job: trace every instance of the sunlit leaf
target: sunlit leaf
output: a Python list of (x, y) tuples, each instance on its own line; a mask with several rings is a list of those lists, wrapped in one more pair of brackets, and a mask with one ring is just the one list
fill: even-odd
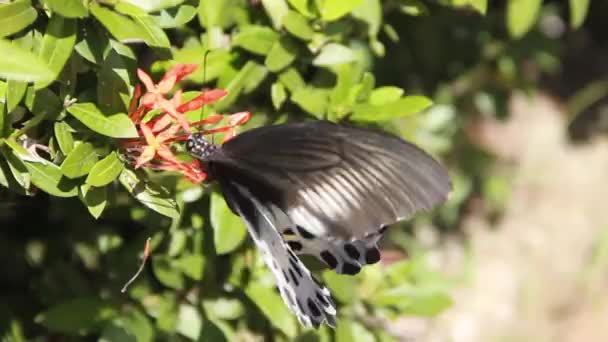
[[(66, 18), (56, 15), (51, 17), (43, 38), (40, 53), (40, 57), (50, 68), (56, 78), (62, 70), (72, 53), (76, 40), (76, 20)], [(51, 81), (40, 81), (35, 84), (36, 89), (40, 89), (46, 87)]]
[(87, 177), (85, 182), (90, 185), (98, 187), (104, 186), (108, 184), (114, 180), (119, 176), (122, 171), (124, 167), (121, 160), (117, 156), (116, 152), (113, 152), (108, 155), (102, 159), (97, 162), (91, 169)]
[(92, 103), (78, 103), (67, 108), (67, 111), (85, 125), (95, 132), (111, 137), (118, 138), (133, 138), (138, 136), (137, 131), (132, 121), (127, 115), (122, 113), (106, 116)]
[(511, 36), (515, 38), (520, 38), (530, 30), (536, 22), (542, 4), (542, 0), (509, 0), (507, 3), (507, 27)]
[(4, 37), (20, 31), (34, 22), (37, 17), (37, 12), (31, 5), (31, 0), (17, 0), (12, 2), (0, 4), (0, 37)]
[(210, 207), (210, 220), (214, 233), (214, 242), (217, 254), (223, 254), (230, 253), (240, 246), (247, 234), (247, 231), (241, 219), (230, 210), (221, 194), (216, 193), (212, 193)]
[(296, 333), (296, 323), (295, 318), (284, 303), (280, 295), (276, 292), (274, 288), (264, 287), (263, 285), (255, 283), (250, 283), (245, 292), (249, 298), (253, 301), (266, 317), (270, 323), (289, 337), (293, 338)]
[(67, 156), (61, 166), (61, 171), (67, 178), (77, 178), (86, 175), (90, 171), (97, 161), (98, 157), (92, 144), (86, 142), (82, 142), (75, 147)]
[(55, 74), (49, 66), (42, 60), (31, 52), (25, 50), (20, 47), (5, 40), (0, 39), (0, 55), (4, 56), (0, 60), (0, 77), (5, 79), (29, 82), (35, 81), (48, 82), (54, 80)]
[(175, 218), (179, 216), (179, 210), (175, 201), (165, 189), (157, 185), (145, 181), (138, 178), (135, 172), (124, 168), (119, 177), (121, 183), (130, 194), (134, 196), (137, 200), (145, 206), (159, 213), (168, 217)]

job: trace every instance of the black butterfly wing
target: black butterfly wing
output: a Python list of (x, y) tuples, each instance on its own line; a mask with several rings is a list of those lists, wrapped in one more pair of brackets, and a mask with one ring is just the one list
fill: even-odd
[(427, 154), (415, 146), (398, 138), (379, 131), (335, 124), (323, 121), (268, 126), (241, 133), (224, 144), (219, 153), (215, 153), (209, 161), (213, 173), (219, 172), (246, 186), (260, 198), (268, 198), (290, 217), (292, 222), (301, 229), (301, 236), (335, 238), (345, 240), (361, 239), (378, 231), (381, 227), (412, 216), (417, 211), (428, 210), (445, 200), (451, 188), (450, 180), (445, 169)]
[(334, 328), (336, 309), (328, 289), (319, 283), (286, 243), (280, 233), (283, 229), (290, 229), (292, 224), (286, 216), (272, 204), (260, 200), (245, 187), (231, 180), (221, 177), (220, 181), (223, 193), (230, 206), (245, 222), (251, 236), (262, 256), (264, 261), (275, 277), (278, 289), (284, 301), (303, 325), (318, 328), (323, 322)]

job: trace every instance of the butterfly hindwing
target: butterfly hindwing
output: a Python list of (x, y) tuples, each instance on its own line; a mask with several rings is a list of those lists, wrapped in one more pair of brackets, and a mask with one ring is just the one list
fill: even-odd
[(271, 209), (250, 193), (248, 189), (233, 182), (226, 181), (221, 183), (225, 196), (231, 207), (245, 222), (250, 234), (262, 256), (264, 261), (275, 277), (279, 291), (284, 301), (296, 315), (298, 319), (303, 325), (317, 327), (324, 322), (333, 327), (335, 323), (336, 310), (328, 289), (317, 282), (309, 271), (279, 234), (279, 223), (284, 224), (276, 219)]

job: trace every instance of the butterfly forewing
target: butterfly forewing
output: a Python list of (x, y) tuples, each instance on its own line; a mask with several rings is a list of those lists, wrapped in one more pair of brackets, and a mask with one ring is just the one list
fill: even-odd
[(221, 153), (215, 154), (209, 162), (216, 164), (215, 172), (227, 172), (246, 176), (234, 181), (255, 184), (262, 197), (272, 193), (272, 201), (289, 216), (295, 225), (303, 227), (311, 236), (347, 240), (361, 239), (378, 231), (381, 227), (412, 216), (416, 211), (427, 210), (444, 201), (451, 187), (448, 176), (444, 168), (419, 148), (398, 138), (375, 130), (339, 125), (322, 121), (269, 126), (245, 132), (222, 145)]

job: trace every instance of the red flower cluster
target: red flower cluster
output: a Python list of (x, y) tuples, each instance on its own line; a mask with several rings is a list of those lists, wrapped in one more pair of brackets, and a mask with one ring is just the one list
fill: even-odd
[[(221, 89), (203, 90), (200, 95), (189, 101), (182, 104), (182, 94), (181, 90), (176, 91), (170, 99), (166, 96), (182, 78), (195, 71), (197, 64), (178, 64), (166, 73), (158, 83), (154, 84), (150, 76), (140, 69), (136, 70), (138, 77), (146, 89), (146, 93), (142, 95), (140, 83), (136, 86), (129, 110), (129, 116), (138, 128), (139, 138), (126, 139), (121, 142), (121, 146), (129, 160), (133, 161), (135, 168), (146, 167), (154, 169), (180, 172), (193, 183), (199, 183), (205, 180), (207, 175), (198, 160), (183, 162), (178, 160), (171, 147), (172, 143), (186, 140), (192, 132), (192, 128), (210, 124), (218, 124), (225, 116), (214, 114), (203, 120), (192, 123), (188, 122), (185, 113), (200, 108), (206, 104), (214, 102), (225, 96), (227, 92)], [(241, 112), (228, 116), (228, 124), (208, 130), (199, 131), (205, 134), (224, 132), (222, 143), (235, 136), (237, 127), (250, 119), (250, 112)], [(151, 110), (161, 110), (158, 114), (143, 123), (143, 119)]]

